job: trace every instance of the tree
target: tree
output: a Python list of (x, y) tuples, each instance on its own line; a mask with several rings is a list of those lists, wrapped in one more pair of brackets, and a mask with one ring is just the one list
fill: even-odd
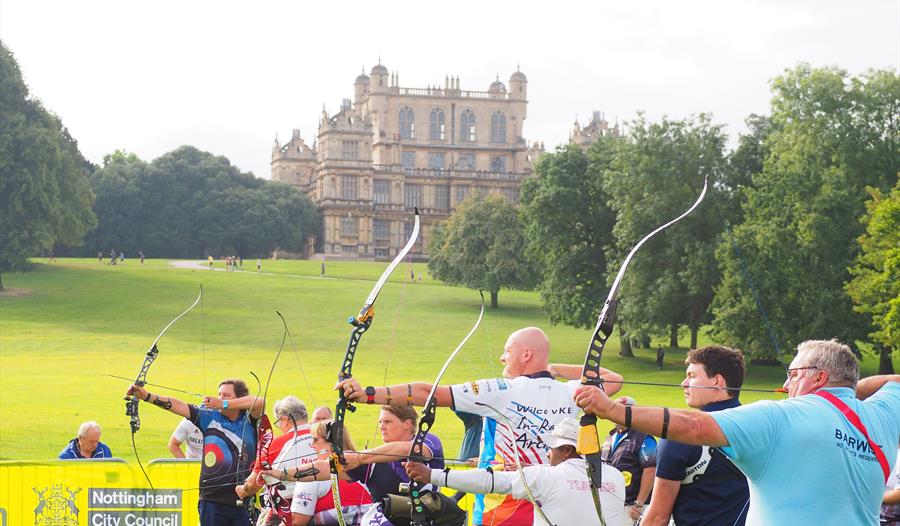
[[(686, 325), (690, 329), (691, 347), (696, 347), (700, 327), (708, 322), (713, 286), (719, 279), (719, 272), (713, 255), (723, 228), (722, 204), (728, 202), (728, 188), (722, 177), (725, 167), (724, 147), (725, 137), (720, 126), (712, 124), (709, 116), (703, 114), (684, 120), (663, 119), (660, 123), (648, 123), (641, 117), (632, 124), (629, 140), (619, 149), (603, 181), (604, 187), (611, 197), (610, 204), (618, 216), (614, 228), (615, 245), (608, 256), (610, 262), (619, 262), (641, 238), (655, 228), (682, 213), (698, 196), (704, 176), (709, 176), (711, 182), (702, 206), (674, 227), (650, 240), (633, 259), (623, 280), (620, 312), (634, 330), (651, 334), (668, 334), (670, 346), (677, 347), (679, 327)], [(618, 270), (619, 264), (611, 264), (607, 272), (610, 282)]]
[(872, 330), (869, 334), (877, 349), (880, 357), (879, 372), (883, 374), (894, 374), (891, 353), (900, 348), (900, 177), (898, 181), (888, 196), (874, 188), (869, 188), (871, 199), (866, 202), (867, 214), (862, 218), (867, 230), (858, 240), (861, 250), (851, 271), (852, 279), (844, 286), (854, 302), (854, 311), (871, 316)]
[(854, 263), (859, 246), (854, 242), (863, 231), (857, 219), (863, 213), (866, 184), (887, 191), (896, 176), (896, 169), (900, 164), (896, 132), (900, 115), (900, 77), (891, 72), (870, 72), (859, 78), (849, 78), (846, 72), (833, 68), (814, 69), (803, 63), (774, 80), (770, 133), (763, 142), (768, 153), (760, 172), (752, 177), (752, 184), (743, 191), (743, 222), (734, 228), (734, 237), (746, 260), (738, 261), (732, 255), (731, 247), (723, 243), (716, 254), (724, 273), (713, 302), (714, 328), (720, 340), (763, 358), (779, 358), (769, 344), (769, 337), (741, 275), (744, 263), (753, 279), (778, 341), (794, 346), (805, 339), (836, 337), (850, 343), (869, 333), (865, 316), (855, 311), (843, 285), (851, 278), (847, 269)]
[(85, 169), (89, 165), (79, 152), (76, 141), (71, 137), (58, 118), (45, 110), (39, 101), (30, 97), (17, 63), (8, 48), (0, 42), (0, 212), (0, 273), (28, 268), (28, 257), (51, 249), (57, 245), (70, 246), (79, 244), (85, 233), (94, 226), (96, 219), (91, 208), (93, 198)]
[(518, 210), (501, 197), (480, 198), (473, 197), (466, 200), (451, 216), (445, 224), (435, 227), (429, 247), (430, 260), (427, 267), (434, 276), (448, 284), (461, 285), (490, 292), (492, 308), (498, 308), (498, 293), (501, 288), (507, 288), (527, 290), (533, 287), (539, 279), (536, 266), (526, 257), (525, 239)]

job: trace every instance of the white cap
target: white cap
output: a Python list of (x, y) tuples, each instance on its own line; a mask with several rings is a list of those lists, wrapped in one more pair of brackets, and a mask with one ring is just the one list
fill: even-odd
[(579, 429), (579, 425), (578, 421), (571, 417), (567, 417), (557, 424), (551, 432), (539, 435), (539, 438), (550, 448), (554, 448), (566, 445), (576, 446)]

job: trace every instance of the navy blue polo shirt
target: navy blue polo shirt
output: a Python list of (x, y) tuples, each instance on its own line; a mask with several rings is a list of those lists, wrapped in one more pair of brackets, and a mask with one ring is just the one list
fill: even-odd
[[(667, 480), (683, 482), (673, 507), (673, 518), (677, 524), (687, 524), (698, 526), (744, 525), (749, 503), (749, 493), (746, 479), (735, 473), (720, 456), (710, 454), (709, 449), (704, 446), (693, 446), (670, 440), (664, 439), (659, 441), (656, 476)], [(736, 398), (723, 401), (714, 402), (702, 408), (704, 412), (712, 412), (740, 406), (740, 401)]]

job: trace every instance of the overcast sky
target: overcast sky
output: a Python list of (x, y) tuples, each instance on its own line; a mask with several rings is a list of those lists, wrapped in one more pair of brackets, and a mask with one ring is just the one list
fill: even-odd
[(148, 161), (185, 143), (229, 158), (240, 169), (268, 179), (271, 148), (276, 135), (285, 140), (295, 127), (312, 144), (323, 103), (334, 114), (343, 98), (352, 98), (354, 77), (381, 60), (409, 88), (443, 83), (445, 75), (459, 75), (463, 90), (485, 90), (498, 73), (504, 84), (519, 63), (528, 80), (529, 104), (524, 136), (530, 141), (543, 140), (549, 149), (566, 141), (576, 115), (585, 123), (593, 110), (604, 110), (608, 121), (632, 119), (641, 110), (652, 120), (708, 111), (733, 136), (741, 131), (748, 113), (768, 113), (770, 79), (803, 60), (817, 66), (836, 65), (856, 75), (871, 67), (897, 69), (900, 62), (900, 0), (812, 1), (666, 1), (374, 2), (135, 0), (0, 0), (0, 38), (14, 53), (32, 94), (63, 119), (86, 157), (95, 162), (116, 149), (125, 149)]

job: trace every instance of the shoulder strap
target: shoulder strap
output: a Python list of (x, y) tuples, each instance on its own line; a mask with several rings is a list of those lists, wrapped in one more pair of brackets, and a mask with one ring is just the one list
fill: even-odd
[(840, 399), (828, 391), (823, 390), (819, 390), (812, 394), (817, 395), (826, 400), (836, 407), (845, 417), (866, 439), (870, 448), (874, 453), (877, 460), (883, 472), (885, 483), (889, 480), (890, 474), (890, 469), (886, 457), (881, 449), (869, 436), (865, 427), (856, 413)]

